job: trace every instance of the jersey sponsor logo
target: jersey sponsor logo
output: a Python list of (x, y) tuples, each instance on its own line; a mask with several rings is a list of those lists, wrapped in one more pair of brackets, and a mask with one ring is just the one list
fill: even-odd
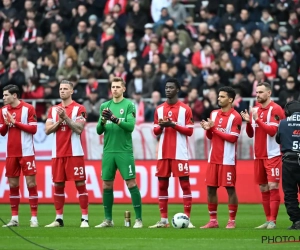
[(275, 120), (279, 121), (280, 119), (281, 118), (277, 115), (274, 116)]
[(293, 135), (300, 135), (300, 130), (294, 130), (293, 133)]
[(15, 120), (16, 115), (15, 111), (14, 113), (13, 111), (12, 116)]
[(169, 111), (168, 114), (169, 117), (173, 116), (172, 115), (172, 111)]
[(120, 109), (120, 114), (122, 115), (124, 113), (124, 109)]

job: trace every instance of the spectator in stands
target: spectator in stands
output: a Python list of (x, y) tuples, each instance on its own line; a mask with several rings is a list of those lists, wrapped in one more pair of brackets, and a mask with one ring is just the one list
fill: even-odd
[(261, 31), (263, 35), (267, 35), (270, 27), (270, 23), (274, 20), (270, 13), (271, 12), (267, 9), (264, 9), (262, 12), (262, 14), (259, 22), (257, 26), (258, 26), (258, 27)]
[(287, 68), (289, 71), (289, 75), (294, 77), (296, 78), (298, 74), (298, 70), (299, 68), (296, 61), (292, 51), (290, 50), (288, 50), (283, 53), (283, 59), (280, 65), (279, 64), (279, 69), (282, 68)]
[(56, 75), (57, 69), (55, 57), (52, 55), (48, 55), (45, 57), (45, 61), (43, 66), (39, 69), (38, 70), (39, 75), (40, 79), (48, 80), (49, 78), (57, 76)]
[(127, 22), (132, 25), (133, 29), (134, 27), (134, 32), (136, 36), (140, 38), (143, 37), (144, 33), (144, 27), (147, 22), (148, 24), (148, 17), (143, 12), (140, 8), (140, 4), (139, 2), (135, 2), (133, 5), (132, 11), (128, 13), (128, 18)]
[(1, 79), (1, 83), (0, 88), (1, 88), (1, 92), (4, 87), (8, 85), (13, 84), (19, 87), (20, 92), (21, 96), (23, 92), (23, 86), (27, 85), (26, 84), (26, 81), (24, 73), (20, 71), (18, 61), (15, 59), (14, 59), (10, 61), (10, 65), (9, 69), (5, 72)]
[(107, 100), (103, 99), (101, 99), (100, 100), (99, 95), (97, 90), (92, 90), (88, 96), (87, 101), (86, 99), (83, 103), (84, 108), (85, 107), (87, 114), (87, 122), (98, 122), (100, 114), (99, 113), (100, 107), (103, 102)]
[(20, 69), (23, 73), (25, 77), (25, 81), (28, 82), (29, 78), (33, 77), (37, 77), (37, 70), (35, 64), (29, 61), (28, 60), (26, 57), (19, 57), (18, 60), (18, 65), (20, 65)]
[(270, 58), (267, 52), (264, 51), (260, 53), (260, 59), (259, 63), (260, 69), (262, 69), (265, 75), (268, 79), (272, 79), (276, 78), (277, 75), (277, 71), (278, 67), (276, 62), (274, 59)]
[(289, 11), (292, 9), (293, 5), (293, 1), (291, 0), (276, 0), (274, 4), (274, 12), (278, 21), (280, 22), (284, 22), (284, 21), (288, 20), (289, 15)]
[(251, 34), (251, 33), (256, 27), (255, 23), (254, 22), (250, 20), (249, 11), (246, 9), (242, 9), (240, 13), (240, 16), (236, 24), (235, 25), (235, 30), (237, 31), (241, 31), (245, 34)]
[(92, 37), (96, 39), (96, 41), (100, 39), (100, 35), (99, 37), (100, 31), (101, 31), (99, 26), (98, 25), (98, 19), (96, 15), (90, 15), (89, 17), (89, 21), (88, 25), (89, 24), (87, 29), (87, 33), (88, 33), (90, 37)]
[(79, 53), (81, 49), (85, 47), (87, 45), (89, 33), (88, 35), (87, 30), (87, 23), (83, 21), (80, 21), (77, 26), (77, 30), (73, 35), (71, 38), (70, 45), (75, 48), (76, 52)]
[[(25, 99), (43, 99), (44, 97), (44, 87), (42, 86), (41, 85), (38, 77), (30, 77), (27, 84), (23, 86), (23, 91), (22, 98)], [(38, 102), (37, 104), (36, 102), (35, 108), (38, 121), (40, 121), (42, 120), (42, 116), (45, 112), (46, 111), (46, 107), (44, 103), (40, 102)]]
[(243, 101), (243, 99), (241, 95), (241, 93), (239, 89), (235, 89), (236, 96), (233, 102), (233, 106), (236, 111), (240, 113), (242, 111), (246, 111), (244, 110), (249, 108), (249, 104), (247, 102)]
[(217, 98), (217, 93), (215, 89), (210, 89), (206, 97), (204, 97), (202, 101), (204, 106), (204, 110), (202, 114), (201, 115), (201, 120), (203, 119), (207, 120), (207, 118), (210, 118), (210, 113), (214, 110), (219, 108)]
[(53, 51), (52, 50), (52, 54), (56, 61), (56, 63), (59, 68), (63, 66), (65, 62), (66, 58), (70, 57), (71, 59), (72, 57), (73, 61), (77, 63), (77, 53), (74, 47), (70, 45), (66, 45), (65, 39), (61, 37), (57, 39), (55, 43), (55, 47)]
[[(13, 29), (9, 19), (5, 19), (2, 24), (2, 28), (0, 36), (0, 54), (3, 54), (7, 59), (8, 54), (13, 50), (17, 38), (15, 33)], [(1, 15), (1, 11), (0, 13)]]
[(85, 90), (86, 94), (86, 96), (84, 97), (89, 98), (90, 93), (96, 91), (98, 92), (98, 97), (103, 99), (107, 99), (108, 95), (108, 85), (106, 84), (99, 84), (94, 74), (92, 73), (91, 73), (87, 76), (87, 80), (88, 80)]
[(165, 98), (165, 82), (171, 77), (168, 75), (169, 69), (169, 67), (167, 63), (166, 62), (162, 62), (160, 65), (160, 70), (157, 76), (154, 87), (154, 90), (158, 91), (161, 95), (162, 98)]
[(72, 99), (77, 102), (80, 103), (82, 103), (84, 98), (85, 98), (86, 94), (85, 85), (83, 83), (79, 83), (79, 80), (77, 76), (76, 75), (72, 75), (68, 80), (73, 83), (73, 90)]
[[(36, 42), (30, 50), (29, 49), (28, 56), (28, 60), (34, 63), (35, 64), (39, 65), (42, 67), (44, 65), (44, 61), (45, 57), (51, 53), (44, 43), (44, 39), (42, 36), (42, 35), (37, 34), (36, 41)], [(39, 67), (38, 65), (37, 67)]]
[(28, 48), (27, 50), (26, 45), (24, 46), (22, 41), (21, 40), (17, 40), (15, 44), (15, 49), (11, 52), (15, 53), (17, 58), (22, 57), (26, 57), (27, 59), (28, 55)]
[(159, 27), (165, 24), (166, 21), (170, 19), (170, 16), (168, 12), (168, 9), (164, 7), (164, 8), (161, 9), (160, 18), (156, 21), (155, 21), (153, 29), (156, 31), (158, 27)]
[(193, 88), (188, 92), (188, 96), (185, 98), (183, 102), (189, 106), (192, 110), (193, 116), (194, 121), (201, 121), (201, 114), (202, 114), (204, 110), (204, 106), (202, 102), (203, 101), (198, 100), (198, 93), (197, 89)]
[(38, 31), (36, 27), (36, 25), (34, 19), (29, 19), (25, 21), (27, 29), (26, 29), (24, 34), (23, 35), (22, 41), (25, 43), (25, 47), (26, 45), (29, 49), (31, 46), (31, 45), (36, 43), (36, 40)]
[(46, 35), (45, 39), (45, 43), (49, 44), (52, 50), (55, 48), (55, 42), (58, 40), (56, 39), (64, 40), (66, 39), (64, 34), (62, 32), (60, 28), (59, 23), (55, 22), (52, 22), (50, 26), (50, 32)]
[(88, 23), (89, 17), (87, 9), (84, 3), (79, 3), (78, 7), (73, 9), (72, 8), (73, 23), (72, 23), (74, 28), (75, 27), (81, 22)]
[(168, 13), (173, 20), (174, 20), (177, 25), (184, 24), (187, 14), (185, 7), (178, 1), (180, 0), (172, 0), (170, 5), (169, 5), (167, 9), (168, 9)]
[(273, 91), (273, 95), (276, 97), (278, 97), (280, 92), (285, 88), (287, 80), (289, 76), (289, 72), (287, 68), (280, 68), (278, 72), (279, 72), (279, 80), (274, 82)]
[(299, 96), (299, 89), (296, 88), (296, 86), (295, 81), (293, 76), (289, 76), (287, 79), (286, 83), (285, 88), (280, 91), (279, 95), (279, 99), (278, 103), (283, 109), (286, 103), (294, 100), (298, 100)]
[(0, 87), (2, 90), (1, 86), (2, 82), (1, 84), (1, 79), (3, 75), (4, 75), (6, 71), (4, 63), (4, 61), (0, 59)]
[(151, 95), (151, 100), (148, 102), (147, 102), (145, 110), (145, 122), (153, 122), (154, 120), (154, 115), (156, 107), (163, 103), (161, 100), (161, 96), (159, 92), (157, 91), (153, 91)]
[(202, 97), (207, 96), (210, 90), (213, 89), (216, 91), (217, 91), (218, 87), (212, 74), (209, 74), (206, 79), (205, 83), (202, 85), (198, 91), (199, 96)]
[(226, 3), (226, 13), (222, 16), (220, 24), (221, 26), (221, 28), (226, 28), (224, 27), (228, 24), (235, 25), (237, 18), (234, 5), (232, 3), (228, 3), (227, 5)]
[(198, 69), (202, 70), (202, 74), (207, 74), (210, 68), (211, 63), (214, 59), (214, 55), (213, 55), (211, 46), (207, 45), (206, 45), (203, 50), (202, 50), (199, 52), (195, 52), (192, 57), (192, 62), (193, 66), (197, 67)]
[(292, 41), (292, 37), (289, 37), (288, 31), (286, 27), (282, 26), (278, 29), (278, 34), (274, 39), (274, 49), (275, 49), (277, 53), (279, 53), (281, 52), (281, 48), (286, 45), (290, 44)]
[(127, 95), (129, 98), (133, 98), (133, 97), (137, 92), (143, 98), (150, 98), (153, 91), (153, 82), (149, 79), (145, 77), (144, 77), (142, 69), (139, 66), (134, 69), (133, 74), (134, 78), (127, 84)]
[(171, 0), (152, 0), (151, 5), (151, 16), (153, 20), (155, 23), (159, 21), (161, 16), (161, 13), (163, 8), (167, 8), (171, 3)]
[(219, 54), (218, 63), (220, 67), (220, 68), (219, 72), (220, 76), (224, 82), (225, 85), (229, 85), (228, 80), (232, 78), (233, 78), (234, 74), (234, 66), (231, 60), (230, 59), (229, 54), (225, 51), (223, 51)]
[(78, 75), (78, 71), (76, 63), (75, 63), (71, 57), (68, 58), (67, 57), (64, 66), (58, 69), (56, 73), (56, 76), (60, 82), (63, 79), (67, 79), (71, 76), (74, 75)]
[(98, 73), (103, 62), (103, 57), (102, 50), (97, 46), (96, 39), (94, 38), (90, 38), (88, 42), (86, 47), (83, 48), (80, 52), (78, 56), (78, 66), (81, 67), (81, 76), (85, 77), (88, 73), (92, 72), (95, 73), (93, 74)]
[(11, 21), (15, 20), (17, 16), (17, 12), (15, 8), (12, 7), (12, 0), (3, 0), (3, 5), (5, 7), (0, 10), (0, 19), (5, 20), (11, 20)]
[(44, 85), (44, 95), (46, 99), (58, 99), (59, 97), (59, 85), (57, 79), (54, 77), (50, 77), (46, 85)]
[(185, 69), (185, 65), (186, 59), (180, 51), (180, 47), (179, 44), (174, 43), (171, 48), (171, 52), (168, 58), (167, 57), (167, 62), (170, 64), (176, 65), (178, 69), (178, 74), (181, 75), (184, 73)]

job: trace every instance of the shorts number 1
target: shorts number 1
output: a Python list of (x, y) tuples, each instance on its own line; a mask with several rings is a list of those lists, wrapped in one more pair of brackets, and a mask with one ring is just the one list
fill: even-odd
[(129, 165), (129, 174), (132, 175), (133, 174), (132, 171), (132, 167), (133, 166)]

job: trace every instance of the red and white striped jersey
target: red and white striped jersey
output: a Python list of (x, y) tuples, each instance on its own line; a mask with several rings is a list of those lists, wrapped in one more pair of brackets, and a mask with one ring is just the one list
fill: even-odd
[(210, 117), (211, 120), (214, 121), (214, 130), (219, 132), (212, 132), (211, 145), (211, 149), (209, 153), (208, 162), (216, 164), (231, 165), (236, 165), (236, 162), (237, 142), (232, 142), (225, 140), (222, 136), (223, 133), (229, 135), (239, 137), (242, 123), (242, 119), (239, 113), (232, 108), (227, 112), (222, 112), (222, 109), (212, 111)]
[[(169, 159), (184, 160), (188, 160), (188, 141), (187, 136), (179, 132), (175, 128), (167, 127), (163, 129), (159, 142), (158, 153), (158, 159)], [(180, 101), (175, 104), (171, 105), (165, 102), (157, 107), (155, 111), (154, 118), (154, 128), (159, 127), (158, 123), (159, 119), (164, 119), (164, 117), (167, 117), (177, 124), (176, 126), (180, 126), (186, 128), (193, 128), (194, 124), (193, 119), (192, 112), (189, 106)]]
[[(2, 108), (0, 112), (1, 112), (0, 117), (0, 126), (2, 129), (5, 125), (8, 138), (7, 139), (7, 148), (6, 157), (15, 157), (34, 156), (34, 150), (33, 135), (37, 129), (37, 119), (35, 110), (33, 106), (25, 102), (20, 100), (20, 104), (16, 107), (11, 107), (11, 105), (7, 105)], [(15, 125), (10, 126), (6, 126), (4, 120), (7, 114), (8, 111), (16, 121)], [(27, 132), (32, 131), (32, 134)]]
[(272, 137), (266, 130), (261, 127), (258, 123), (262, 122), (264, 126), (264, 124), (268, 126), (277, 127), (276, 132), (277, 131), (280, 120), (284, 118), (284, 114), (282, 108), (277, 104), (272, 101), (267, 107), (263, 108), (261, 105), (254, 107), (257, 111), (259, 121), (254, 121), (251, 113), (251, 124), (246, 124), (249, 126), (251, 125), (253, 130), (254, 144), (253, 142), (254, 154), (254, 159), (269, 159), (281, 155), (280, 150), (280, 145), (276, 143), (275, 139), (276, 131)]
[[(56, 132), (53, 133), (52, 152), (52, 158), (66, 157), (73, 156), (83, 156), (84, 152), (82, 147), (80, 135), (79, 135), (72, 131), (72, 129), (67, 125), (65, 121), (63, 121)], [(66, 111), (67, 116), (74, 121), (79, 120), (85, 122), (86, 116), (86, 111), (85, 107), (73, 101), (70, 105), (64, 107)], [(48, 117), (47, 121), (51, 121), (55, 124), (59, 119), (56, 109), (57, 106), (63, 107), (61, 103), (57, 105), (51, 107), (48, 113)]]

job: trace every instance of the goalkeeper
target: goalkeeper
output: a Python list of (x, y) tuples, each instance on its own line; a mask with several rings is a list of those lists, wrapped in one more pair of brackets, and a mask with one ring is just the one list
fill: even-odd
[(104, 132), (104, 145), (102, 161), (103, 198), (103, 203), (105, 215), (105, 219), (101, 224), (96, 226), (98, 228), (113, 226), (112, 214), (113, 198), (113, 187), (116, 171), (118, 169), (126, 183), (131, 195), (133, 207), (136, 215), (136, 219), (133, 228), (143, 228), (141, 212), (142, 213), (141, 195), (136, 183), (135, 163), (134, 161), (132, 143), (132, 134), (135, 124), (135, 106), (131, 101), (124, 98), (123, 95), (126, 89), (124, 80), (119, 77), (114, 77), (111, 84), (111, 90), (113, 97), (113, 99), (102, 104), (100, 108), (100, 117), (97, 126), (97, 132), (100, 136)]

